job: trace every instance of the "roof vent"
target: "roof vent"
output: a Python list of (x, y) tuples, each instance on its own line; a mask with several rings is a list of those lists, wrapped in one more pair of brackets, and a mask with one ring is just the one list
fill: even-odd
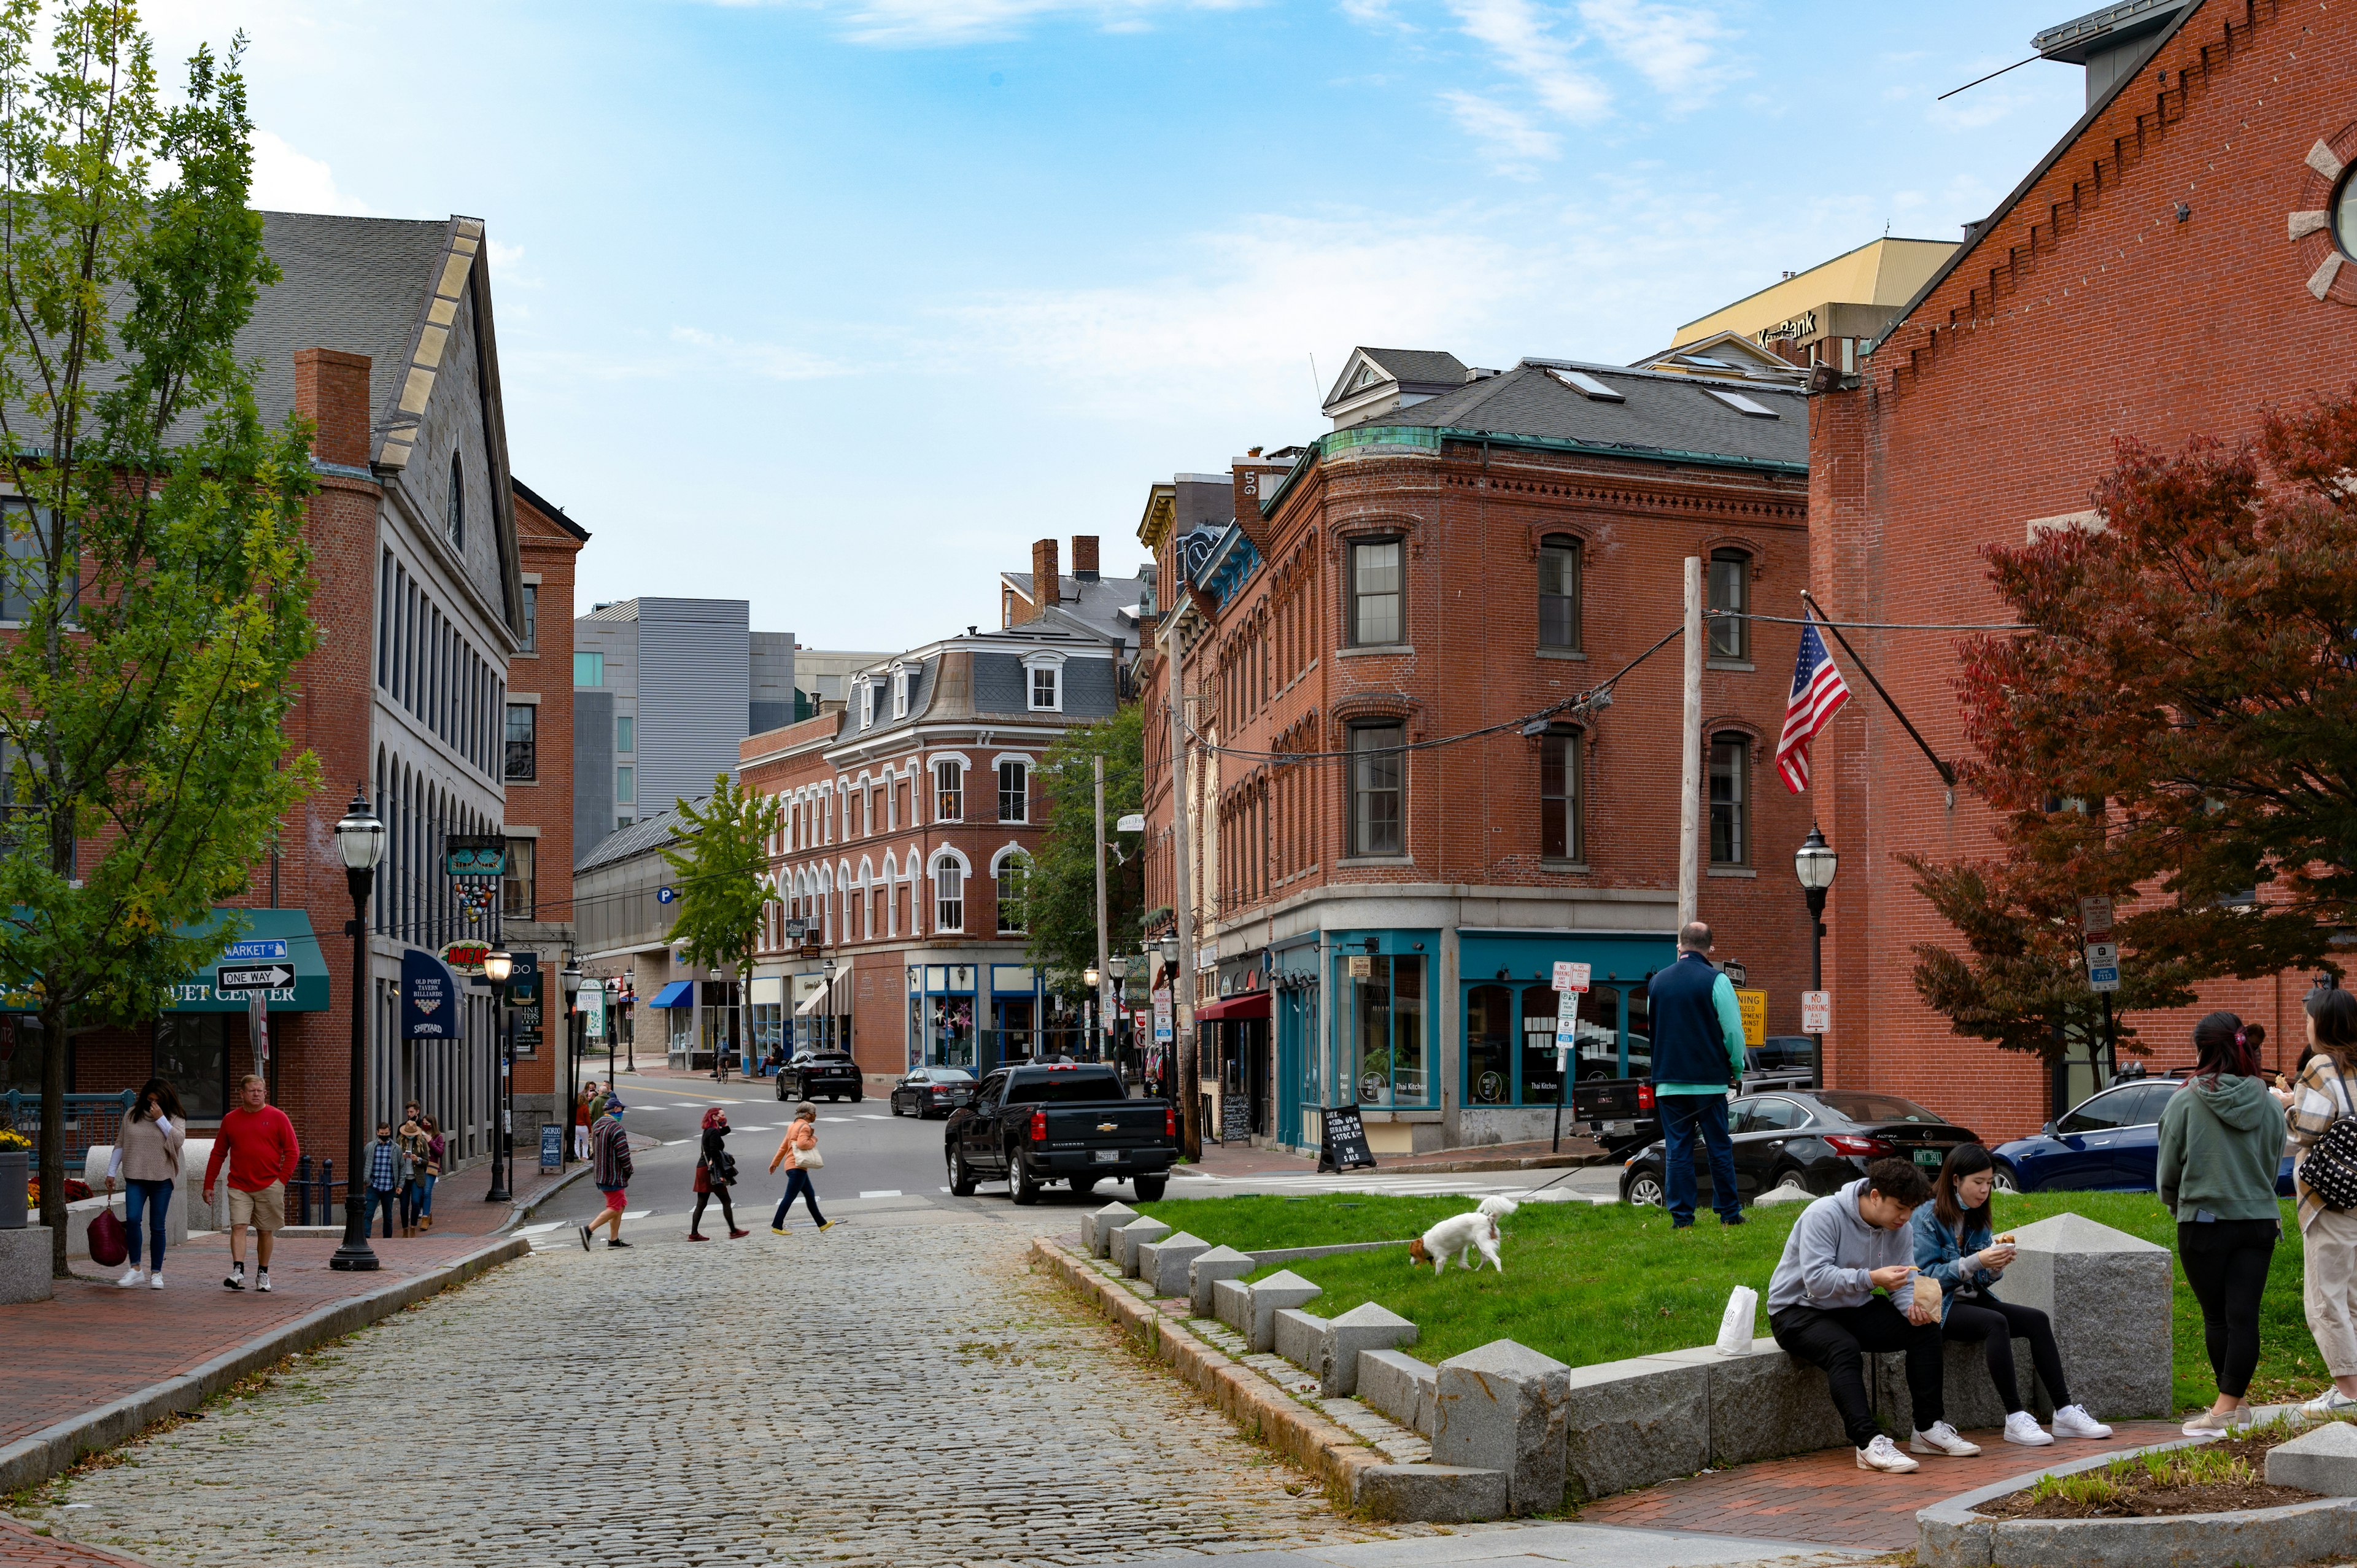
[(1585, 371), (1563, 370), (1549, 370), (1548, 374), (1560, 382), (1590, 401), (1612, 403), (1625, 402), (1625, 395), (1597, 377)]

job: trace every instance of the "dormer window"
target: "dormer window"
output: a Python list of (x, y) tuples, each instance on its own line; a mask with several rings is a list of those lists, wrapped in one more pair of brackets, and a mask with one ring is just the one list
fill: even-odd
[(895, 719), (905, 718), (909, 713), (911, 682), (910, 671), (905, 669), (896, 669), (892, 674), (892, 713)]
[(1061, 712), (1063, 693), (1060, 677), (1065, 657), (1060, 653), (1039, 652), (1025, 658), (1028, 708), (1033, 712)]
[(861, 729), (872, 728), (875, 721), (875, 706), (876, 688), (874, 682), (863, 680), (858, 684), (858, 703), (859, 721)]

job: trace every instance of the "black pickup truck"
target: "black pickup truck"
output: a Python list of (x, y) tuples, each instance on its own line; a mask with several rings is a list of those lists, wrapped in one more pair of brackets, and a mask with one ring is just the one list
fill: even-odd
[(1085, 1194), (1103, 1179), (1127, 1179), (1141, 1202), (1161, 1198), (1178, 1148), (1175, 1112), (1159, 1099), (1131, 1099), (1116, 1069), (1105, 1064), (1019, 1064), (992, 1071), (978, 1086), (971, 1102), (952, 1112), (945, 1127), (945, 1157), (952, 1193), (971, 1197), (979, 1180), (1004, 1178), (1015, 1204), (1034, 1204), (1046, 1182), (1066, 1181), (1075, 1193)]

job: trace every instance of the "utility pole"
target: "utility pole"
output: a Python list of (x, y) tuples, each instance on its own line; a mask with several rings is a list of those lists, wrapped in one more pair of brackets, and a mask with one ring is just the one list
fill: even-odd
[(1703, 788), (1701, 688), (1705, 664), (1703, 567), (1701, 557), (1688, 556), (1684, 564), (1683, 699), (1681, 741), (1682, 767), (1679, 820), (1681, 835), (1678, 865), (1678, 923), (1681, 929), (1698, 918), (1699, 865)]
[(1192, 882), (1189, 854), (1187, 779), (1179, 621), (1183, 600), (1173, 596), (1165, 651), (1168, 665), (1168, 692), (1173, 827), (1173, 916), (1178, 946), (1177, 972), (1172, 981), (1173, 1047), (1178, 1056), (1183, 1152), (1189, 1159), (1200, 1161), (1202, 1151), (1196, 1037), (1191, 1020), (1191, 993), (1193, 965)]
[(1104, 1060), (1104, 1036), (1110, 1014), (1106, 998), (1110, 993), (1106, 911), (1104, 822), (1104, 757), (1100, 753), (1092, 757), (1096, 943), (1096, 972), (1098, 976), (1096, 1059)]

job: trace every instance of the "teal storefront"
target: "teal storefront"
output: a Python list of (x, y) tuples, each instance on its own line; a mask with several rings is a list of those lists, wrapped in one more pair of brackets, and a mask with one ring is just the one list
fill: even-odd
[(1469, 1113), (1488, 1109), (1555, 1106), (1560, 1088), (1555, 1055), (1558, 998), (1551, 982), (1556, 961), (1587, 962), (1590, 967), (1590, 990), (1580, 998), (1572, 1074), (1581, 1079), (1647, 1075), (1650, 1070), (1650, 1017), (1646, 984), (1654, 972), (1675, 960), (1675, 939), (1666, 934), (1609, 935), (1459, 929), (1457, 1005), (1461, 1032), (1459, 1101)]

